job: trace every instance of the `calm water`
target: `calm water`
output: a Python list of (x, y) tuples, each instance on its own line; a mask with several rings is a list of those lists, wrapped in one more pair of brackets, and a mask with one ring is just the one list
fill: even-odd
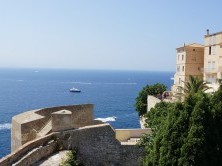
[[(163, 83), (170, 87), (173, 82), (170, 78), (174, 76), (172, 72), (148, 72), (126, 71), (94, 71), (72, 70), (52, 70), (14, 69), (0, 69), (0, 158), (10, 153), (10, 130), (11, 118), (15, 115), (28, 110), (46, 107), (74, 104), (91, 103), (95, 105), (94, 110), (94, 114), (95, 118), (106, 118), (115, 116), (117, 121), (110, 122), (114, 128), (136, 128), (140, 127), (137, 113), (134, 107), (135, 99), (142, 87), (148, 84), (153, 84), (157, 82)], [(69, 89), (74, 87), (83, 91), (80, 93), (70, 93)]]

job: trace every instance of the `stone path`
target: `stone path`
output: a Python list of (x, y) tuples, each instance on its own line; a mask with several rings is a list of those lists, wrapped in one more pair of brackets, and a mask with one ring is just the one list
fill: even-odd
[(42, 160), (35, 164), (35, 166), (59, 166), (59, 165), (64, 159), (65, 161), (67, 157), (66, 153), (69, 151), (67, 150), (63, 150), (65, 151), (60, 151), (52, 155), (46, 159), (44, 160)]

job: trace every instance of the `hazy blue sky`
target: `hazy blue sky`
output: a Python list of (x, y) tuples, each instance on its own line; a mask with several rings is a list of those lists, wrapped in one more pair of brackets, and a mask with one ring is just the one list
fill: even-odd
[(203, 38), (208, 28), (213, 32), (222, 31), (222, 1), (218, 0), (191, 0), (182, 1), (178, 0), (78, 0), (0, 0), (0, 67), (66, 68), (83, 69), (112, 69), (135, 70), (150, 70), (175, 71), (175, 48), (186, 43), (191, 43), (196, 42), (203, 43)]

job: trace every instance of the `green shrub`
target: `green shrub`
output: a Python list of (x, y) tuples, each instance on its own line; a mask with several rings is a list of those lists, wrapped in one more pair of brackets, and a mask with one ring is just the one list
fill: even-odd
[(60, 166), (84, 166), (82, 162), (81, 161), (77, 159), (77, 152), (73, 150), (74, 151), (68, 151), (67, 154), (67, 159), (60, 164)]
[(143, 88), (139, 93), (138, 98), (137, 96), (135, 105), (136, 109), (137, 113), (138, 111), (139, 116), (144, 115), (147, 111), (147, 104), (148, 106), (147, 100), (147, 96), (150, 95), (162, 95), (163, 92), (167, 90), (167, 87), (163, 84), (158, 83), (153, 85), (148, 85), (144, 87)]

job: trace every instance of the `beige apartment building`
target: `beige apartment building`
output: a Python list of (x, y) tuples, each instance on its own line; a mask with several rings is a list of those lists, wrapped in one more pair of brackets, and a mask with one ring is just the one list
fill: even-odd
[(215, 91), (219, 87), (218, 80), (218, 79), (222, 79), (222, 32), (212, 33), (214, 34), (209, 34), (209, 30), (207, 30), (207, 34), (204, 37), (204, 81), (208, 82), (209, 83), (208, 86), (212, 87), (212, 90)]
[(199, 77), (203, 79), (203, 74), (202, 70), (204, 65), (204, 46), (200, 44), (194, 43), (193, 44), (185, 45), (176, 49), (177, 53), (176, 58), (176, 72), (174, 76), (174, 83), (172, 87), (171, 88), (171, 92), (172, 90), (173, 94), (177, 93), (181, 90), (177, 87), (179, 86), (184, 87), (184, 82), (187, 81), (190, 75)]

